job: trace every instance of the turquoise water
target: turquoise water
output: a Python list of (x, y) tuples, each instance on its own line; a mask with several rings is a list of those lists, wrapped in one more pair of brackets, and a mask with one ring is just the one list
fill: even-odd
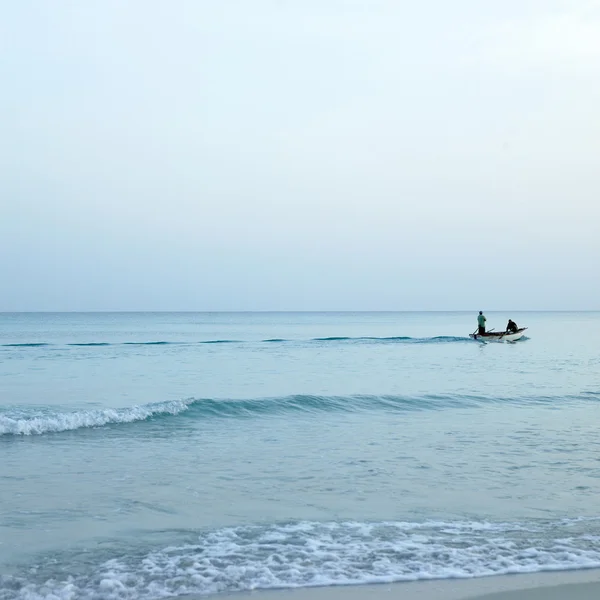
[(600, 566), (600, 436), (600, 313), (487, 313), (489, 326), (502, 330), (509, 316), (529, 329), (527, 338), (515, 343), (479, 343), (467, 338), (476, 326), (476, 313), (147, 313), (1, 314), (0, 328), (0, 599), (150, 599), (192, 593), (454, 577)]

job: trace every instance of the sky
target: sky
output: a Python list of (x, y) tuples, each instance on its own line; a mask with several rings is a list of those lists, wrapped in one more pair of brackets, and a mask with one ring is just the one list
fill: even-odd
[(0, 310), (591, 310), (600, 309), (600, 1), (508, 0), (492, 3), (479, 0), (301, 0), (127, 0), (23, 0), (0, 4)]

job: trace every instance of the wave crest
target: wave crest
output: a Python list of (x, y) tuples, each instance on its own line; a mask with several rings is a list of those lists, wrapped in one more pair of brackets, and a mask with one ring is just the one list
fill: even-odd
[(182, 401), (168, 402), (143, 405), (120, 409), (108, 409), (59, 413), (41, 414), (29, 416), (14, 417), (9, 414), (0, 414), (0, 435), (38, 435), (76, 430), (80, 429), (101, 427), (112, 424), (125, 424), (143, 421), (155, 416), (164, 415), (176, 415), (186, 410), (193, 401)]
[(275, 417), (291, 413), (302, 413), (315, 415), (326, 412), (341, 412), (352, 413), (372, 411), (403, 412), (413, 411), (446, 410), (457, 408), (474, 408), (495, 405), (511, 404), (521, 406), (548, 405), (560, 401), (597, 402), (597, 395), (585, 393), (578, 396), (560, 397), (543, 396), (506, 398), (466, 395), (439, 395), (431, 394), (418, 396), (376, 395), (331, 396), (319, 395), (293, 395), (281, 397), (242, 399), (193, 398), (140, 405), (126, 408), (91, 410), (68, 412), (40, 412), (28, 414), (6, 411), (0, 413), (0, 436), (39, 435), (114, 425), (118, 426), (172, 418), (178, 416), (192, 419), (225, 418), (262, 418)]

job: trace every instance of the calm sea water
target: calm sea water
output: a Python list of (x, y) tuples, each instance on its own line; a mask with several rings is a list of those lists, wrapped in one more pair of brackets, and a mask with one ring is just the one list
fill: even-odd
[(138, 599), (250, 589), (479, 576), (514, 572), (600, 567), (600, 313), (534, 313), (488, 314), (488, 325), (502, 330), (509, 316), (529, 328), (527, 338), (515, 343), (479, 343), (466, 337), (476, 328), (476, 313), (283, 313), (277, 314), (113, 313), (109, 314), (0, 314), (0, 599)]

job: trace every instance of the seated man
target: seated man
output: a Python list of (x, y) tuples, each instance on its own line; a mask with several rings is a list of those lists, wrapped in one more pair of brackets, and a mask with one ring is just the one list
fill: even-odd
[(518, 331), (518, 327), (516, 323), (510, 319), (509, 318), (508, 323), (506, 329), (507, 333), (515, 333)]

